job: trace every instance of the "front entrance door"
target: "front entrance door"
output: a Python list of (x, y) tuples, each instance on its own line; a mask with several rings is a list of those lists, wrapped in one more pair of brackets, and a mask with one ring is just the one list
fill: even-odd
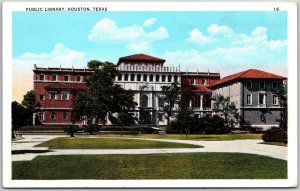
[(140, 116), (140, 124), (152, 124), (152, 118), (150, 112), (151, 111), (141, 111)]

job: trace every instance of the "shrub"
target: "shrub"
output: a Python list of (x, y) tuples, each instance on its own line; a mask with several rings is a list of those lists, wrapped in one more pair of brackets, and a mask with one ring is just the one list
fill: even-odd
[[(201, 133), (208, 134), (225, 134), (230, 133), (230, 129), (229, 127), (225, 125), (225, 121), (223, 118), (216, 115), (212, 116), (208, 116), (200, 117), (201, 118), (196, 117), (192, 118), (191, 123), (190, 121), (191, 126), (190, 131), (191, 134), (197, 134)], [(170, 128), (167, 133), (185, 133), (184, 129), (178, 120), (176, 121), (172, 121), (170, 124)]]
[(274, 127), (268, 130), (264, 133), (263, 132), (262, 138), (264, 142), (274, 142), (287, 143), (287, 132), (280, 128)]

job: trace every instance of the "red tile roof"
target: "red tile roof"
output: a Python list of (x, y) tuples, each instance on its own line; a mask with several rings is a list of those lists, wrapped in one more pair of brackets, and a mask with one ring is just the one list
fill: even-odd
[(152, 62), (159, 63), (164, 63), (165, 61), (166, 60), (162, 59), (148, 55), (144, 54), (136, 54), (132, 55), (119, 58), (118, 64), (124, 61), (137, 62), (143, 61), (146, 62), (150, 62), (154, 63)]
[(203, 86), (197, 86), (197, 90), (194, 91), (201, 92), (211, 92), (213, 91), (208, 88), (209, 87)]
[(85, 83), (53, 83), (49, 85), (44, 87), (47, 90), (79, 90), (86, 89), (86, 87), (87, 87)]
[(210, 88), (213, 87), (214, 87), (231, 82), (242, 79), (278, 79), (283, 80), (288, 78), (285, 77), (270, 73), (255, 69), (250, 69), (245, 71), (244, 71), (234, 74), (228, 76), (223, 78), (219, 81), (211, 85)]

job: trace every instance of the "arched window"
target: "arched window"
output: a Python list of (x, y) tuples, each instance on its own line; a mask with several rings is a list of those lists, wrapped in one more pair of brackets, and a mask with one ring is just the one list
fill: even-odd
[(153, 79), (153, 75), (150, 75), (149, 77), (149, 81), (151, 81), (152, 83)]
[(174, 82), (178, 82), (178, 76), (176, 74), (174, 77)]
[(125, 74), (124, 79), (126, 81), (128, 81), (128, 74)]
[(168, 77), (168, 82), (171, 82), (172, 78), (172, 76), (170, 74)]
[(122, 74), (118, 74), (118, 81), (122, 81)]
[(141, 104), (142, 107), (148, 107), (148, 96), (147, 95), (143, 95), (142, 97)]
[(143, 77), (143, 81), (147, 81), (147, 74), (144, 74)]
[(160, 76), (158, 75), (156, 75), (156, 82), (160, 82), (159, 81)]
[(135, 75), (133, 74), (131, 74), (130, 80), (133, 81), (134, 81)]
[(141, 81), (141, 75), (139, 73), (137, 76), (137, 81)]
[(162, 75), (162, 82), (165, 82), (166, 78), (166, 76), (164, 75)]

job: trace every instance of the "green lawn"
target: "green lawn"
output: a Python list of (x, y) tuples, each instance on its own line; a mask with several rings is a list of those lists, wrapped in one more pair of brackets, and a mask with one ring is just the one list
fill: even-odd
[[(194, 134), (190, 134), (192, 135), (188, 135), (188, 140), (196, 140), (215, 141), (223, 141), (230, 140), (249, 139), (261, 139), (262, 134), (224, 134), (218, 135), (216, 134), (212, 135)], [(184, 134), (144, 134), (140, 135), (123, 135), (123, 137), (128, 137), (147, 138), (166, 139), (182, 139), (186, 140), (186, 135)], [(113, 137), (120, 137), (120, 135), (110, 134), (102, 134), (104, 135), (99, 135), (97, 136), (106, 137), (106, 136)]]
[(94, 138), (72, 137), (74, 138), (68, 137), (59, 137), (61, 138), (56, 138), (46, 142), (37, 145), (37, 147), (48, 147), (51, 149), (139, 149), (162, 148), (200, 148), (203, 146), (199, 146), (190, 144), (176, 143), (160, 141), (142, 140), (135, 139), (113, 138)]
[(61, 179), (287, 179), (287, 161), (258, 155), (233, 153), (198, 153), (196, 154), (162, 154), (140, 155), (72, 155), (50, 156), (37, 156), (33, 161), (12, 162), (12, 179), (40, 179), (44, 180)]

